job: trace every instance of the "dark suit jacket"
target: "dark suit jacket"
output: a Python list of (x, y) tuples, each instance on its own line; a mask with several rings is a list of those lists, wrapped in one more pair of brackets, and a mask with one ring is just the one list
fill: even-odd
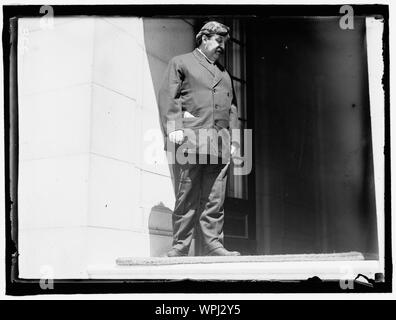
[[(161, 124), (165, 139), (170, 132), (182, 129), (187, 138), (184, 146), (186, 151), (193, 152), (216, 154), (224, 158), (229, 158), (229, 154), (231, 138), (229, 129), (237, 128), (237, 113), (233, 90), (232, 81), (227, 71), (219, 64), (211, 65), (196, 48), (193, 52), (178, 56), (171, 59), (166, 70), (158, 96), (158, 104)], [(214, 139), (198, 139), (198, 129), (205, 129), (210, 137), (216, 133), (220, 136), (225, 148), (221, 149)], [(183, 117), (184, 111), (191, 113), (195, 118)]]

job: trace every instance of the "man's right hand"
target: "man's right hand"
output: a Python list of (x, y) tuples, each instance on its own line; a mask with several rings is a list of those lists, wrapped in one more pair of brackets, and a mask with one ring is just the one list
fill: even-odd
[(184, 134), (183, 130), (177, 130), (172, 132), (168, 134), (170, 141), (177, 144), (181, 144), (183, 142), (184, 138)]

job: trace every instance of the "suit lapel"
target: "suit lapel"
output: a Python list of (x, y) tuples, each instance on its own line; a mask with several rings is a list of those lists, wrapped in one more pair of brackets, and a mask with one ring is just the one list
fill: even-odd
[(218, 66), (215, 66), (215, 79), (214, 77), (213, 87), (214, 87), (221, 81), (223, 77), (223, 73), (219, 68)]
[(194, 55), (202, 66), (210, 72), (213, 77), (215, 76), (215, 69), (217, 69), (218, 68), (214, 68), (214, 66), (210, 64), (202, 54), (196, 49), (193, 52)]

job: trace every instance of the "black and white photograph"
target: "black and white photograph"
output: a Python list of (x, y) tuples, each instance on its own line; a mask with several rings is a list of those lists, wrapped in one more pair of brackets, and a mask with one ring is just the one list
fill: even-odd
[[(6, 294), (11, 296), (77, 293), (285, 293), (321, 292), (326, 293), (392, 293), (392, 253), (390, 187), (390, 133), (389, 4), (356, 4), (211, 4), (92, 4), (83, 5), (3, 5), (3, 35), (5, 212), (4, 221)], [(237, 315), (238, 307), (227, 308), (228, 315)], [(157, 315), (169, 311), (162, 305)]]

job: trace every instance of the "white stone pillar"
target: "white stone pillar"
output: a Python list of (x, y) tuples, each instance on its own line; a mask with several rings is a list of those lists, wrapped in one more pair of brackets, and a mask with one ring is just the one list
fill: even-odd
[(19, 123), (19, 166), (18, 189), (19, 255), (20, 278), (41, 278), (44, 269), (47, 274), (50, 267), (55, 277), (85, 277), (85, 251), (87, 243), (86, 231), (88, 208), (91, 116), (92, 94), (92, 61), (94, 45), (94, 18), (56, 18), (52, 27), (40, 26), (40, 18), (24, 18), (19, 20), (18, 29), (18, 101)]
[[(173, 19), (150, 19), (145, 25), (142, 18), (100, 17), (73, 17), (69, 18), (55, 18), (53, 28), (43, 30), (38, 19), (21, 19), (18, 38), (19, 98), (19, 232), (20, 276), (28, 278), (39, 278), (41, 268), (53, 268), (55, 278), (86, 278), (87, 265), (114, 264), (116, 258), (126, 256), (156, 256), (165, 252), (171, 245), (170, 213), (174, 204), (173, 188), (163, 148), (156, 101), (156, 91), (168, 61), (172, 56), (193, 50), (194, 40), (192, 25), (185, 21)], [(153, 134), (161, 140), (153, 141)]]

